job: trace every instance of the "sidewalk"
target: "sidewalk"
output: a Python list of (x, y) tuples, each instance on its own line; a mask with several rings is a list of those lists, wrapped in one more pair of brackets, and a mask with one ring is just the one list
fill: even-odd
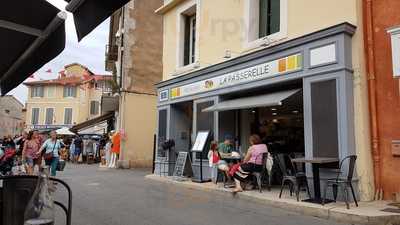
[[(351, 203), (351, 208), (347, 211), (345, 204), (340, 202), (327, 204), (325, 206), (303, 202), (297, 202), (294, 196), (290, 197), (288, 191), (284, 192), (281, 199), (278, 198), (279, 194), (279, 190), (275, 188), (270, 191), (264, 190), (261, 194), (257, 190), (238, 193), (234, 198), (238, 198), (267, 204), (293, 211), (306, 215), (313, 216), (325, 219), (354, 224), (367, 225), (400, 225), (400, 214), (394, 213), (383, 212), (380, 210), (391, 207), (387, 205), (389, 202), (382, 201), (368, 202), (360, 202), (358, 207)], [(222, 187), (222, 184), (216, 185), (210, 182), (206, 183), (196, 183), (189, 181), (176, 181), (169, 177), (161, 177), (157, 175), (147, 175), (146, 178), (152, 180), (160, 182), (183, 186), (192, 189), (207, 191), (214, 191), (224, 193), (229, 197), (232, 197), (231, 190)], [(306, 196), (300, 196), (304, 198)]]

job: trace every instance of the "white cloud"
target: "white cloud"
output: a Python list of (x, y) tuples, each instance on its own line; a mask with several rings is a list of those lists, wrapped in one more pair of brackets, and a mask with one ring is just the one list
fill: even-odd
[[(106, 20), (80, 42), (78, 43), (72, 14), (68, 12), (68, 17), (66, 21), (66, 46), (64, 51), (54, 59), (45, 65), (35, 73), (35, 77), (43, 79), (51, 79), (57, 77), (57, 72), (63, 69), (63, 66), (72, 63), (76, 62), (86, 66), (95, 73), (100, 74), (107, 74), (104, 67), (105, 57), (105, 47), (108, 42), (109, 20)], [(23, 85), (20, 85), (9, 93), (17, 97), (20, 101), (25, 102), (28, 94), (27, 88)], [(46, 0), (61, 10), (65, 11), (66, 2), (58, 0)], [(48, 69), (52, 69), (52, 74), (46, 73)]]

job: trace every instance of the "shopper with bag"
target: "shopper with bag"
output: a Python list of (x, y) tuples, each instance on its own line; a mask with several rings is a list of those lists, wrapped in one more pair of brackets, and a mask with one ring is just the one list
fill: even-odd
[(50, 138), (46, 140), (40, 149), (38, 153), (39, 155), (44, 149), (45, 151), (43, 157), (44, 157), (45, 163), (46, 165), (50, 167), (51, 175), (51, 176), (55, 177), (56, 175), (57, 167), (59, 163), (59, 158), (60, 154), (59, 153), (62, 147), (62, 144), (60, 140), (57, 140), (57, 135), (55, 131), (51, 131), (50, 136)]

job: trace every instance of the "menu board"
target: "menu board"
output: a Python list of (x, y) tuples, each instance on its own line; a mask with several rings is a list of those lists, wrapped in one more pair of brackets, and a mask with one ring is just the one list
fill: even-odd
[(176, 159), (175, 167), (173, 175), (175, 177), (182, 177), (184, 173), (185, 168), (188, 155), (188, 152), (179, 152), (177, 160)]
[(202, 152), (205, 146), (208, 139), (209, 133), (209, 131), (199, 131), (197, 134), (195, 142), (192, 148), (192, 151), (195, 152)]

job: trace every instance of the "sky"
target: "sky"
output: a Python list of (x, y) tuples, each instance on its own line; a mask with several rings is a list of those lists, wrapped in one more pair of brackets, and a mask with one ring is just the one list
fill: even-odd
[[(97, 74), (108, 74), (110, 73), (105, 71), (105, 47), (108, 43), (109, 25), (109, 20), (106, 20), (80, 42), (78, 43), (72, 14), (68, 12), (68, 16), (66, 22), (66, 45), (64, 51), (58, 56), (34, 73), (34, 77), (37, 79), (52, 79), (57, 77), (59, 71), (63, 70), (64, 65), (67, 65), (76, 62), (86, 66), (92, 71)], [(26, 101), (28, 93), (27, 88), (21, 84), (9, 93), (14, 96), (23, 103)], [(65, 11), (66, 2), (58, 0), (46, 0), (61, 10)], [(46, 73), (50, 68), (53, 73)]]

